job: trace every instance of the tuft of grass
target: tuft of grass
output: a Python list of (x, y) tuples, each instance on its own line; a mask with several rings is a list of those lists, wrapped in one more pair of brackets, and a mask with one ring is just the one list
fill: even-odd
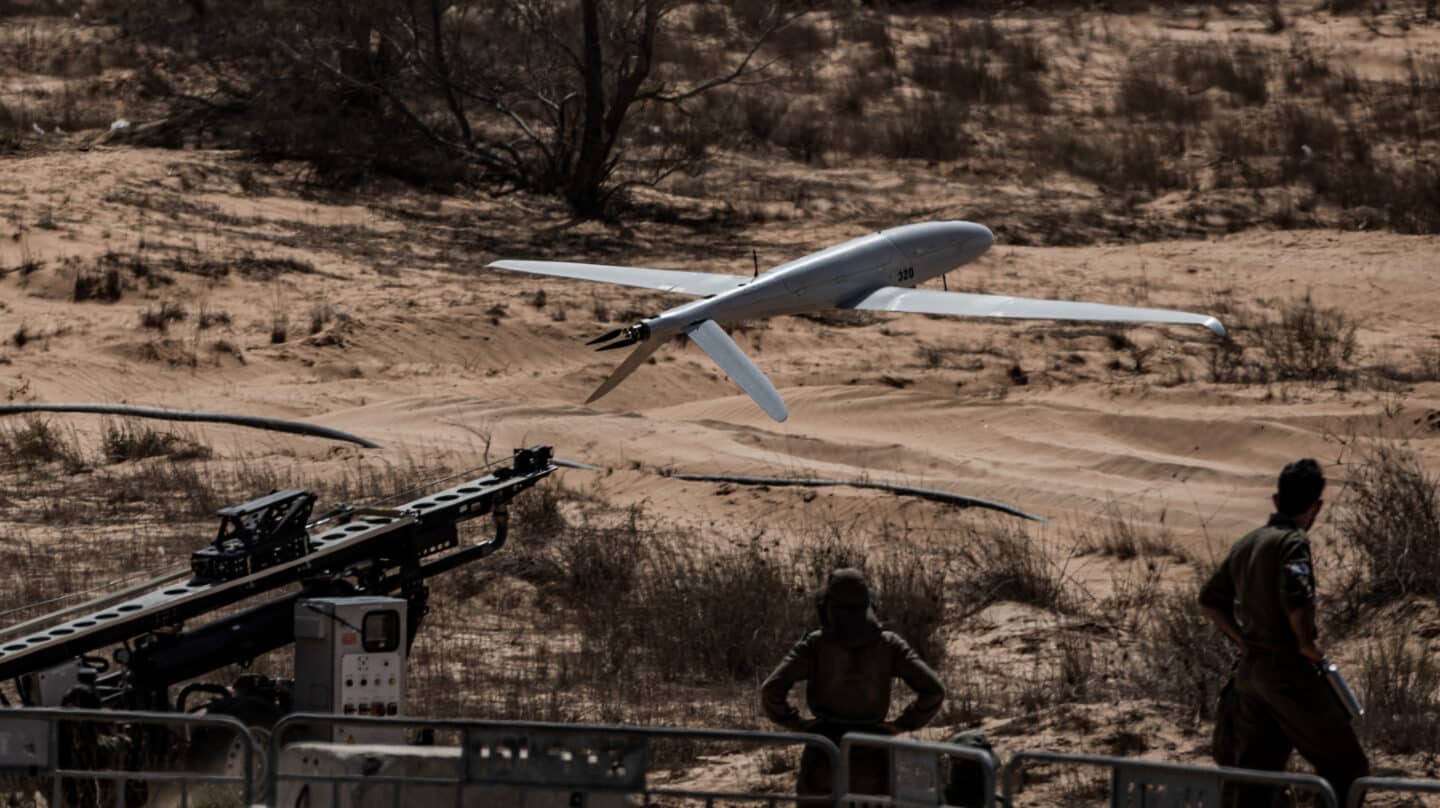
[(87, 468), (84, 455), (73, 435), (67, 437), (43, 418), (33, 417), (24, 420), (20, 425), (8, 424), (0, 429), (0, 457), (9, 465), (30, 469), (53, 463), (61, 463), (68, 473), (76, 473)]
[(1146, 528), (1135, 513), (1128, 512), (1117, 503), (1111, 503), (1102, 513), (1102, 517), (1097, 526), (1082, 526), (1077, 532), (1077, 552), (1083, 554), (1095, 554), (1112, 557), (1124, 561), (1145, 557), (1170, 557), (1185, 561), (1186, 555), (1169, 530), (1163, 527), (1154, 530)]
[(155, 457), (167, 457), (175, 462), (209, 458), (213, 455), (210, 448), (183, 436), (170, 432), (159, 432), (149, 428), (140, 428), (127, 423), (108, 425), (103, 436), (103, 452), (108, 462), (112, 464)]
[(271, 344), (281, 344), (287, 341), (289, 322), (288, 317), (282, 312), (277, 311), (272, 314), (270, 337)]
[(1389, 634), (1369, 643), (1364, 650), (1356, 682), (1366, 713), (1359, 726), (1367, 745), (1379, 747), (1390, 753), (1402, 755), (1434, 751), (1440, 744), (1440, 659), (1423, 647), (1411, 642), (1405, 630), (1392, 630)]
[(1075, 603), (1066, 585), (1063, 570), (1052, 562), (1035, 538), (1021, 529), (996, 523), (993, 529), (979, 535), (957, 550), (959, 571), (955, 587), (957, 597), (973, 612), (997, 602), (1017, 602), (1056, 612), (1070, 611)]
[(188, 317), (188, 313), (184, 306), (178, 303), (170, 301), (163, 301), (157, 305), (150, 305), (141, 313), (140, 326), (144, 328), (155, 329), (163, 333), (167, 331), (170, 323), (182, 321)]
[(77, 272), (73, 287), (73, 302), (79, 302), (94, 300), (113, 303), (120, 300), (123, 295), (122, 279), (118, 268), (112, 266), (100, 271), (90, 271), (84, 270)]

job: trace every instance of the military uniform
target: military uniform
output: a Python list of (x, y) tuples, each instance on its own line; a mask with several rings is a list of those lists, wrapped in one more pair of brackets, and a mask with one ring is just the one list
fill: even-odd
[[(823, 593), (819, 604), (823, 628), (806, 635), (796, 644), (761, 686), (762, 707), (771, 719), (787, 729), (823, 735), (837, 743), (848, 732), (891, 734), (883, 725), (889, 712), (892, 680), (900, 677), (917, 695), (893, 723), (895, 728), (905, 732), (925, 726), (938, 712), (944, 700), (944, 687), (936, 674), (898, 634), (883, 630), (868, 607), (868, 593), (852, 597), (848, 603), (826, 604)], [(888, 792), (886, 757), (881, 749), (857, 749), (851, 762), (853, 791), (881, 795)], [(830, 790), (830, 774), (827, 759), (817, 748), (807, 747), (802, 757), (798, 792), (802, 795), (827, 794)], [(816, 719), (806, 721), (788, 699), (789, 691), (799, 681), (806, 681), (806, 702)], [(860, 582), (843, 578), (839, 584), (865, 589), (858, 571), (842, 570), (833, 575), (828, 590), (835, 595), (838, 575), (851, 572)]]
[[(1241, 538), (1201, 591), (1200, 604), (1232, 615), (1245, 644), (1231, 684), (1222, 696), (1217, 725), (1215, 754), (1218, 764), (1261, 770), (1282, 771), (1292, 751), (1298, 751), (1334, 788), (1342, 803), (1353, 780), (1368, 774), (1369, 765), (1345, 711), (1314, 664), (1299, 652), (1300, 645), (1289, 620), (1289, 612), (1315, 603), (1315, 578), (1308, 536), (1291, 517), (1275, 513), (1266, 526)], [(1266, 789), (1238, 789), (1240, 806), (1267, 805)]]

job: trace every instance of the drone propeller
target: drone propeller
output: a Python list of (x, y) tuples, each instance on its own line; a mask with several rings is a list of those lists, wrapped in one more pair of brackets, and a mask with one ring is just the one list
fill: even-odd
[(586, 343), (588, 345), (595, 345), (609, 341), (622, 335), (626, 330), (624, 327), (610, 331), (603, 335), (591, 340)]
[(633, 345), (641, 341), (637, 336), (628, 336), (624, 339), (620, 340), (602, 346), (596, 349), (598, 351), (604, 351), (613, 350)]

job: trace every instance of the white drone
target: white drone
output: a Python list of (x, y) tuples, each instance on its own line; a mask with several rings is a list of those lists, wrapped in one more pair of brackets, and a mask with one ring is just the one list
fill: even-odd
[(916, 285), (976, 260), (993, 245), (993, 233), (983, 225), (960, 221), (909, 224), (860, 237), (790, 261), (754, 277), (549, 261), (501, 260), (487, 265), (491, 268), (638, 287), (702, 297), (588, 342), (602, 351), (635, 345), (639, 346), (587, 400), (591, 403), (613, 389), (673, 335), (684, 332), (774, 420), (785, 421), (789, 411), (773, 384), (721, 327), (721, 323), (833, 309), (867, 310), (987, 318), (1201, 325), (1224, 337), (1225, 329), (1215, 317), (1171, 310), (914, 289)]

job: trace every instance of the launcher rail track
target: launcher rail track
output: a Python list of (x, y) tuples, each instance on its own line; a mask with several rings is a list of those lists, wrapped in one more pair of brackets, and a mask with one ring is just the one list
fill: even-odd
[(388, 583), (400, 578), (399, 572), (386, 578), (385, 572), (446, 552), (415, 570), (420, 576), (443, 571), (494, 550), (481, 544), (452, 551), (458, 544), (457, 524), (487, 514), (557, 470), (547, 446), (517, 451), (515, 466), (505, 467), (385, 511), (358, 509), (342, 523), (324, 518), (306, 525), (310, 550), (305, 556), (227, 581), (172, 581), (154, 589), (32, 632), (0, 641), (0, 681), (39, 671), (155, 631), (182, 626), (185, 621), (204, 616), (250, 598), (311, 579), (345, 575), (359, 565)]

